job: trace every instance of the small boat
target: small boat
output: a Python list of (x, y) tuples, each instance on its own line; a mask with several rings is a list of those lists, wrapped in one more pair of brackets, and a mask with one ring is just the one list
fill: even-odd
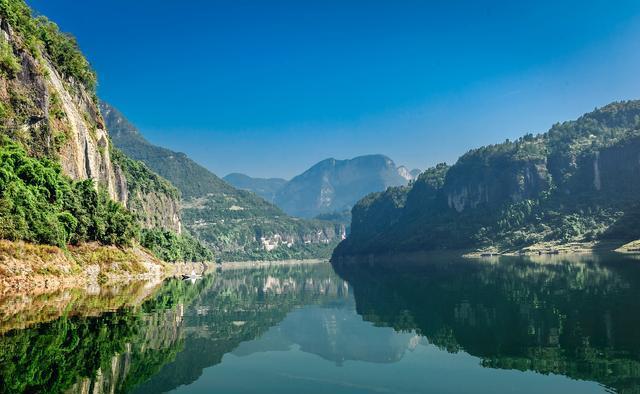
[(183, 280), (189, 280), (193, 282), (194, 282), (198, 279), (201, 279), (203, 276), (199, 274), (197, 274), (193, 269), (192, 272), (189, 274), (183, 274), (182, 277)]

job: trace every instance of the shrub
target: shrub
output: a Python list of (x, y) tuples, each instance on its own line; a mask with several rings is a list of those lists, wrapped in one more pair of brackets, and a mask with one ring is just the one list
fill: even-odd
[(0, 143), (0, 238), (19, 240), (55, 245), (63, 247), (67, 244), (89, 241), (98, 241), (104, 244), (129, 245), (136, 236), (138, 229), (134, 216), (121, 205), (111, 200), (104, 190), (96, 191), (92, 180), (74, 181), (62, 174), (60, 166), (50, 160), (29, 157), (21, 146), (5, 138)]

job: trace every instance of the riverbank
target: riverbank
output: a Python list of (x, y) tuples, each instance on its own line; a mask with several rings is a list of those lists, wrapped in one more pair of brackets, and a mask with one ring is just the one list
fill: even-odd
[(33, 244), (17, 241), (0, 240), (0, 295), (25, 293), (32, 294), (46, 293), (62, 289), (84, 287), (140, 280), (147, 281), (158, 281), (173, 271), (168, 264), (159, 260), (143, 248), (133, 247), (124, 249), (113, 246), (105, 246), (94, 243), (90, 243), (77, 246), (70, 246), (65, 250), (54, 246)]
[(457, 260), (462, 261), (466, 259), (495, 258), (502, 256), (509, 257), (524, 256), (536, 261), (546, 262), (550, 259), (554, 260), (579, 258), (584, 255), (617, 253), (626, 254), (640, 254), (640, 239), (620, 246), (622, 242), (559, 243), (541, 243), (517, 250), (503, 251), (491, 248), (479, 250), (442, 250), (397, 252), (382, 254), (336, 255), (332, 257), (332, 262), (341, 265), (349, 265), (354, 264), (374, 266), (380, 264), (421, 264), (426, 262), (448, 260), (452, 261)]
[(327, 263), (330, 261), (327, 259), (293, 259), (289, 260), (277, 260), (271, 261), (267, 260), (263, 261), (247, 261), (227, 262), (223, 262), (219, 267), (223, 270), (231, 270), (252, 268), (262, 268), (274, 266), (300, 265), (307, 264), (318, 264)]
[(488, 248), (486, 249), (462, 252), (463, 257), (471, 258), (475, 258), (497, 256), (524, 256), (547, 255), (557, 255), (588, 254), (602, 252), (637, 253), (640, 252), (640, 240), (625, 244), (621, 241), (611, 241), (571, 242), (567, 243), (555, 242), (543, 242), (535, 244), (516, 250), (503, 250), (501, 251), (496, 248)]

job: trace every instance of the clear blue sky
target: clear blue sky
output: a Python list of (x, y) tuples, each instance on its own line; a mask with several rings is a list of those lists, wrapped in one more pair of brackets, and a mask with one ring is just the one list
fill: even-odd
[(369, 153), (385, 153), (398, 163), (423, 169), (440, 161), (452, 162), (470, 148), (548, 129), (554, 122), (571, 119), (614, 100), (640, 98), (640, 0), (559, 1), (346, 1), (281, 1), (113, 0), (107, 1), (27, 0), (31, 6), (74, 34), (99, 76), (99, 95), (123, 111), (151, 141), (188, 154), (221, 176), (235, 170), (256, 176), (291, 177), (326, 157), (346, 158)]

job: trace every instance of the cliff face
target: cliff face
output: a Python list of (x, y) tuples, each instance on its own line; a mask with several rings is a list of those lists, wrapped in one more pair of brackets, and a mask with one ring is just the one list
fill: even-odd
[(26, 40), (10, 22), (8, 18), (0, 13), (0, 41), (3, 48), (3, 74), (0, 80), (0, 96), (1, 110), (0, 129), (3, 134), (20, 141), (27, 147), (33, 156), (58, 158), (64, 173), (74, 179), (93, 179), (106, 188), (111, 198), (118, 201), (123, 201), (123, 174), (111, 161), (108, 136), (103, 122), (90, 89), (72, 76), (66, 75), (56, 65), (46, 47)]
[(370, 195), (354, 206), (351, 234), (338, 248), (336, 254), (388, 252), (393, 250), (474, 249), (508, 252), (536, 247), (574, 242), (627, 241), (640, 238), (640, 126), (640, 100), (609, 104), (574, 121), (556, 124), (546, 133), (473, 150), (464, 155), (452, 166), (440, 165), (425, 172), (409, 188), (390, 188), (386, 192)]
[(104, 188), (112, 199), (121, 203), (137, 214), (143, 227), (160, 227), (180, 232), (181, 228), (177, 190), (146, 168), (133, 162), (112, 148), (104, 121), (98, 107), (95, 92), (96, 77), (89, 64), (80, 51), (74, 39), (58, 30), (57, 26), (43, 17), (34, 18), (28, 6), (21, 0), (9, 0), (0, 3), (0, 134), (22, 143), (30, 155), (40, 158), (48, 158), (59, 163), (64, 174), (75, 180), (93, 179), (97, 187)]

